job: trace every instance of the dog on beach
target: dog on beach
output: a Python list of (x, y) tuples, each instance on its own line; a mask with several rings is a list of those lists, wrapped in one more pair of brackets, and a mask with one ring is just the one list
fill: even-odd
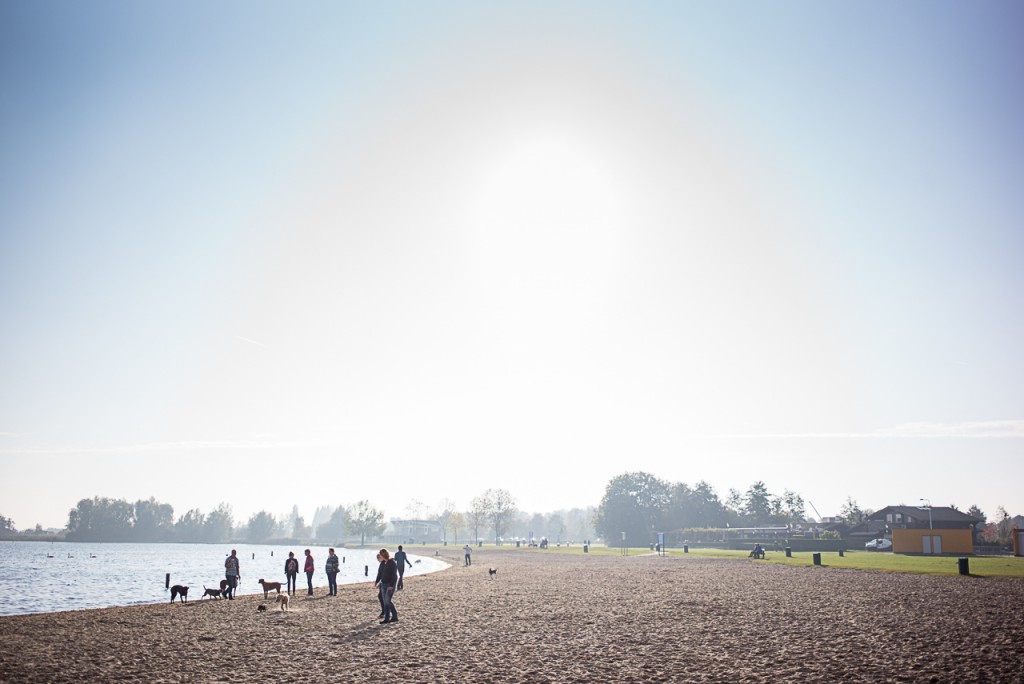
[(498, 572), (496, 568), (489, 568), (488, 571), (489, 575), (492, 579), (496, 576), (497, 572)]
[(258, 613), (259, 612), (264, 612), (267, 610), (267, 606), (264, 604), (260, 604), (257, 608)]
[(279, 593), (276, 597), (276, 602), (280, 603), (280, 609), (287, 612), (289, 603), (289, 597), (287, 593), (283, 594)]
[(280, 582), (268, 582), (263, 579), (259, 579), (258, 583), (262, 585), (264, 590), (265, 599), (268, 598), (269, 591), (276, 590), (279, 595), (281, 593), (282, 583)]
[(222, 579), (219, 583), (220, 589), (222, 596), (226, 597), (228, 594), (228, 582), (226, 579)]
[(186, 602), (189, 587), (184, 585), (174, 585), (170, 588), (171, 594), (170, 602), (173, 603), (176, 598), (180, 598), (180, 602)]
[(208, 596), (212, 598), (222, 598), (223, 592), (216, 588), (208, 588), (203, 585), (204, 593), (200, 600)]

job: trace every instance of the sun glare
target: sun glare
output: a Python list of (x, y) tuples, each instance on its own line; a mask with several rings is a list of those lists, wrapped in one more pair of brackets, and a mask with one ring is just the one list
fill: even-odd
[(575, 306), (584, 304), (590, 293), (604, 282), (612, 266), (623, 213), (623, 197), (610, 161), (602, 156), (600, 149), (568, 135), (536, 134), (511, 141), (479, 177), (474, 228), (478, 239), (479, 261), (484, 281), (510, 299), (542, 297), (573, 300)]

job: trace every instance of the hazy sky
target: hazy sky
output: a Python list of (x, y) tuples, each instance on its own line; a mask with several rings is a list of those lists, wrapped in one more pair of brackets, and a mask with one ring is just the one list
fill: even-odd
[(433, 506), (445, 496), (462, 506), (489, 487), (507, 488), (528, 512), (597, 504), (610, 477), (641, 468), (671, 481), (709, 481), (722, 496), (762, 479), (773, 493), (794, 489), (829, 516), (851, 495), (864, 507), (931, 502), (1024, 512), (1024, 193), (1023, 6), (1020, 2), (660, 3), (14, 2), (0, 3), (0, 509), (20, 526), (63, 526), (78, 499), (95, 496), (165, 500), (180, 513), (228, 501), (241, 520), (263, 508), (275, 513), (369, 499), (391, 516), (405, 515), (410, 499)]

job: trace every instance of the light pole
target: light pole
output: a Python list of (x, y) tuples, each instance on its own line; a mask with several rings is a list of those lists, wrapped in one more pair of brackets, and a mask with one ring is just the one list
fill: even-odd
[(920, 501), (926, 503), (926, 507), (918, 507), (920, 508), (924, 508), (928, 511), (929, 515), (929, 529), (933, 529), (932, 518), (932, 513), (930, 499), (921, 498)]

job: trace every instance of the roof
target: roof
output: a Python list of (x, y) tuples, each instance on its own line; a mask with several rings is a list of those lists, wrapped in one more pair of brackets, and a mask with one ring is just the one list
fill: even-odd
[(941, 507), (935, 506), (927, 507), (896, 505), (898, 506), (889, 506), (874, 512), (866, 519), (874, 521), (885, 521), (888, 514), (901, 514), (903, 519), (923, 523), (928, 523), (930, 519), (933, 524), (944, 523), (952, 523), (961, 526), (972, 524), (984, 524), (983, 520), (976, 518), (950, 507)]
[(886, 525), (884, 521), (867, 520), (849, 529), (845, 536), (850, 537), (865, 537), (876, 538), (884, 535), (886, 529)]

